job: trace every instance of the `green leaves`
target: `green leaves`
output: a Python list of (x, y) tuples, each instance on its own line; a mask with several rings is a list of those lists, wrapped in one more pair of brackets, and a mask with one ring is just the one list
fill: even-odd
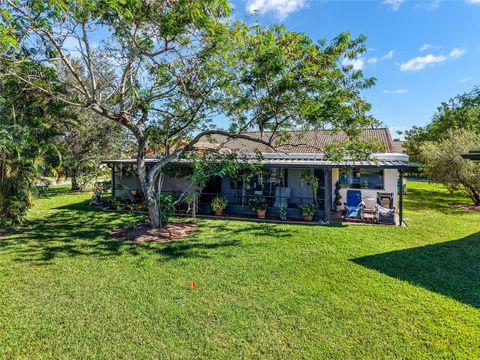
[[(48, 168), (60, 165), (61, 157), (53, 141), (58, 134), (58, 128), (56, 122), (60, 116), (63, 116), (64, 105), (60, 105), (43, 93), (26, 88), (15, 76), (3, 76), (0, 82), (0, 227), (15, 226), (22, 221), (31, 203), (36, 181)], [(28, 71), (43, 71), (39, 65), (34, 69), (23, 66), (18, 69), (23, 75)]]
[(456, 190), (461, 189), (470, 197), (475, 205), (480, 205), (480, 163), (463, 159), (460, 154), (466, 153), (470, 150), (480, 148), (480, 140), (477, 134), (471, 132), (465, 129), (450, 129), (444, 134), (444, 138), (437, 141), (427, 141), (420, 144), (419, 151), (419, 160), (426, 164), (425, 172), (432, 181), (443, 183), (451, 190)]
[(415, 159), (421, 156), (420, 145), (427, 141), (436, 142), (440, 142), (447, 138), (449, 131), (460, 130), (466, 130), (478, 135), (480, 135), (480, 87), (476, 86), (470, 92), (459, 95), (440, 105), (434, 115), (431, 123), (424, 127), (414, 127), (404, 133), (407, 140), (405, 146), (410, 156)]
[(329, 44), (323, 40), (316, 43), (305, 34), (287, 31), (284, 26), (265, 27), (258, 25), (248, 28), (241, 24), (236, 24), (233, 44), (230, 50), (232, 60), (227, 74), (232, 80), (224, 89), (223, 111), (228, 113), (234, 129), (253, 130), (279, 132), (294, 129), (331, 127), (344, 130), (352, 137), (358, 136), (360, 130), (375, 123), (375, 119), (365, 115), (371, 106), (359, 95), (361, 90), (374, 85), (376, 79), (364, 77), (362, 73), (339, 67), (339, 61), (345, 57), (356, 57), (365, 51), (364, 36), (352, 40), (349, 33), (342, 33)]

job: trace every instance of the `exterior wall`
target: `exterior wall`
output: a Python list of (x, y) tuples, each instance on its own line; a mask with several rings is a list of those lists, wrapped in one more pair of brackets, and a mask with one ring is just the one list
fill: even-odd
[[(362, 194), (362, 198), (377, 198), (377, 192), (386, 192), (394, 194), (394, 203), (398, 213), (398, 169), (384, 169), (384, 187), (382, 190), (378, 189), (353, 189), (356, 190), (360, 190)], [(339, 178), (339, 169), (335, 167), (332, 171), (332, 200), (335, 196), (335, 184)], [(347, 192), (348, 189), (341, 189), (340, 192), (342, 204), (345, 201)], [(343, 205), (340, 207), (343, 208)]]

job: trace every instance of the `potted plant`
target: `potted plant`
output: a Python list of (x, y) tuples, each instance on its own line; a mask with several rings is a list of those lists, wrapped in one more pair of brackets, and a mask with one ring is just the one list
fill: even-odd
[(279, 211), (280, 219), (283, 221), (287, 220), (287, 204), (285, 203), (281, 203), (279, 207)]
[(249, 199), (249, 203), (251, 210), (256, 212), (258, 217), (258, 218), (263, 219), (266, 217), (266, 211), (267, 207), (265, 198), (263, 196), (257, 195), (259, 196), (254, 196)]
[(224, 213), (223, 212), (227, 206), (228, 205), (228, 201), (225, 197), (219, 196), (217, 196), (212, 200), (211, 205), (215, 213), (215, 215), (220, 216)]
[(312, 221), (313, 217), (314, 213), (315, 215), (316, 210), (315, 206), (308, 204), (306, 205), (301, 206), (301, 209), (304, 220), (308, 222)]

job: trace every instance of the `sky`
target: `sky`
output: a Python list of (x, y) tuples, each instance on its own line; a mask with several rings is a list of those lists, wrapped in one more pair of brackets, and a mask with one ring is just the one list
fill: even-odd
[(422, 126), (428, 124), (440, 103), (457, 95), (472, 90), (475, 85), (480, 85), (480, 0), (425, 0), (421, 1), (407, 0), (266, 0), (234, 0), (234, 17), (252, 23), (256, 21), (263, 24), (283, 23), (288, 30), (307, 33), (312, 39), (332, 39), (343, 31), (350, 31), (353, 36), (366, 35), (368, 52), (351, 64), (357, 69), (361, 69), (367, 77), (374, 77), (378, 80), (374, 87), (363, 92), (364, 97), (372, 104), (371, 114), (390, 128), (393, 136), (397, 138), (396, 131), (408, 129), (415, 125)]

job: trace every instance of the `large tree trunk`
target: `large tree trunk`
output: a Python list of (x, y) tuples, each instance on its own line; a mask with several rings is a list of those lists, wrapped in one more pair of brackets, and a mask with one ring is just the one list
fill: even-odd
[(475, 186), (469, 183), (463, 182), (463, 185), (466, 190), (467, 193), (473, 202), (475, 206), (480, 206), (480, 193), (479, 189)]
[(75, 175), (74, 174), (71, 178), (71, 191), (79, 191), (80, 189), (80, 185), (79, 187), (77, 176)]
[(148, 210), (149, 214), (150, 223), (152, 228), (161, 228), (162, 226), (160, 211), (157, 200), (154, 184), (152, 183), (150, 184), (148, 180), (146, 165), (146, 150), (147, 142), (145, 137), (142, 136), (136, 140), (138, 140), (137, 157), (137, 173), (142, 190), (144, 195)]

